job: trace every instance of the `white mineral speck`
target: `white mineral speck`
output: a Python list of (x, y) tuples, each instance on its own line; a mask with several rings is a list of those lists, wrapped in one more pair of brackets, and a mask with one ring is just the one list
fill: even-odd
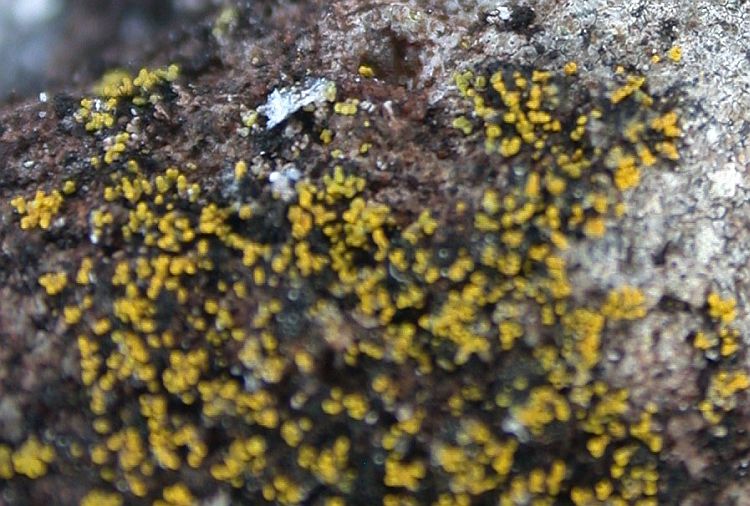
[(300, 171), (292, 164), (287, 164), (279, 170), (271, 172), (268, 178), (271, 185), (272, 191), (285, 201), (290, 202), (296, 194), (295, 186), (301, 175)]
[(708, 265), (712, 259), (720, 254), (724, 246), (725, 242), (716, 231), (714, 223), (708, 220), (701, 220), (698, 224), (698, 228), (696, 232), (695, 243), (695, 257), (699, 265)]
[(309, 79), (300, 85), (279, 89), (275, 89), (269, 96), (265, 104), (258, 107), (257, 111), (268, 118), (266, 128), (270, 130), (293, 114), (301, 108), (312, 103), (325, 101), (329, 89), (334, 84), (325, 79), (318, 78), (316, 79)]
[(723, 169), (709, 173), (708, 177), (713, 183), (709, 191), (712, 198), (717, 199), (729, 199), (734, 197), (737, 191), (737, 188), (741, 186), (743, 181), (742, 174), (733, 163), (729, 163)]

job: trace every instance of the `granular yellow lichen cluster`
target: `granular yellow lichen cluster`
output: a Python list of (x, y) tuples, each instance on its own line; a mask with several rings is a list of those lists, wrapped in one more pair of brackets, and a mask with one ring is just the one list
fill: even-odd
[[(481, 119), (485, 147), (498, 171), (515, 169), (503, 185), (485, 188), (477, 200), (451, 203), (466, 225), (454, 230), (426, 208), (410, 220), (368, 196), (368, 175), (360, 173), (355, 159), (330, 166), (319, 179), (302, 179), (288, 203), (269, 189), (250, 191), (259, 184), (242, 159), (234, 162), (231, 180), (238, 190), (231, 198), (207, 191), (182, 168), (148, 169), (124, 148), (118, 134), (101, 139), (110, 154), (98, 204), (89, 214), (90, 254), (73, 267), (63, 266), (38, 278), (69, 342), (78, 348), (81, 387), (86, 391), (88, 428), (70, 446), (58, 449), (57, 465), (87, 465), (96, 472), (97, 483), (80, 504), (193, 505), (221, 490), (242, 504), (428, 504), (443, 506), (490, 502), (503, 505), (654, 505), (663, 491), (658, 455), (663, 445), (657, 406), (635, 407), (627, 389), (607, 384), (600, 376), (601, 353), (611, 323), (643, 318), (648, 310), (643, 292), (632, 286), (614, 287), (607, 296), (583, 304), (574, 300), (564, 253), (571, 241), (601, 238), (620, 208), (618, 191), (637, 185), (641, 169), (676, 157), (677, 114), (660, 111), (641, 78), (629, 78), (602, 106), (576, 102), (564, 93), (579, 70), (568, 64), (564, 72), (505, 70), (487, 76), (464, 73), (457, 78), (459, 91), (473, 102), (475, 117)], [(0, 448), (0, 472), (43, 474), (54, 450), (45, 442), (39, 450)], [(106, 78), (100, 101), (147, 96), (172, 74)], [(707, 399), (712, 410), (729, 410), (735, 394), (748, 386), (732, 371), (715, 375)], [(607, 121), (611, 113), (623, 130), (604, 146), (591, 141), (590, 125)], [(80, 113), (89, 131), (111, 128), (118, 120), (114, 106), (100, 115)], [(358, 120), (367, 115), (356, 98), (336, 103), (334, 113)], [(726, 301), (709, 299), (711, 317), (725, 321), (735, 310)], [(325, 128), (320, 134), (321, 145), (336, 151), (337, 132)], [(453, 125), (471, 136), (475, 121), (463, 117)], [(27, 466), (16, 467), (15, 454), (30, 455)]]
[[(576, 64), (569, 61), (561, 75), (549, 71), (502, 68), (488, 75), (467, 71), (456, 74), (455, 79), (459, 92), (473, 103), (472, 119), (460, 115), (453, 122), (454, 127), (469, 135), (481, 124), (487, 153), (498, 153), (507, 161), (506, 170), (512, 170), (517, 177), (526, 178), (526, 197), (538, 198), (540, 192), (550, 199), (548, 223), (567, 234), (580, 233), (592, 238), (602, 237), (606, 231), (606, 218), (614, 210), (615, 214), (622, 214), (622, 208), (615, 196), (615, 190), (622, 191), (638, 186), (643, 169), (653, 166), (661, 160), (678, 160), (675, 139), (681, 135), (675, 111), (661, 112), (645, 89), (646, 79), (642, 76), (626, 76), (621, 84), (609, 92), (609, 99), (581, 104), (571, 104), (573, 90), (579, 77)], [(609, 143), (592, 143), (591, 131), (611, 138)]]
[(64, 198), (59, 191), (53, 190), (49, 195), (39, 189), (32, 200), (27, 200), (22, 196), (17, 196), (10, 202), (18, 214), (22, 216), (20, 225), (22, 229), (26, 230), (38, 227), (42, 229), (48, 229), (52, 222), (52, 220), (59, 210)]
[(36, 479), (46, 474), (49, 466), (55, 459), (56, 454), (54, 448), (50, 444), (40, 442), (35, 436), (31, 436), (17, 449), (14, 451), (9, 447), (0, 443), (0, 479), (9, 480), (16, 475), (23, 476), (30, 479)]
[(107, 73), (95, 87), (96, 98), (82, 98), (76, 118), (79, 122), (84, 124), (87, 131), (92, 132), (97, 132), (114, 127), (118, 116), (119, 108), (130, 106), (143, 106), (157, 103), (162, 97), (160, 90), (165, 83), (170, 83), (177, 79), (179, 69), (175, 64), (165, 68), (152, 70), (144, 68), (140, 70), (136, 77), (132, 77), (130, 73), (124, 70), (115, 70)]
[[(733, 297), (723, 298), (718, 292), (711, 292), (707, 298), (708, 317), (713, 321), (713, 328), (699, 330), (692, 336), (693, 345), (710, 364), (708, 382), (704, 392), (704, 397), (699, 404), (700, 411), (706, 420), (716, 427), (720, 427), (726, 416), (736, 408), (741, 393), (750, 389), (750, 376), (742, 365), (741, 359), (745, 356), (744, 350), (741, 346), (740, 332), (731, 326), (736, 317), (736, 301)], [(727, 429), (721, 428), (719, 433)]]

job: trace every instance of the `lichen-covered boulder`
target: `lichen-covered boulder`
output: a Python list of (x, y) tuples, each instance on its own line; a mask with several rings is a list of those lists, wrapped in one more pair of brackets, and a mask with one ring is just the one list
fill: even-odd
[(743, 89), (750, 21), (743, 3), (599, 2), (588, 5), (551, 2), (346, 2), (230, 2), (191, 28), (172, 29), (170, 43), (144, 56), (139, 68), (111, 68), (89, 89), (70, 88), (0, 110), (0, 501), (9, 504), (128, 504), (445, 505), (745, 504), (750, 498), (745, 479), (750, 448), (748, 317), (747, 90)]

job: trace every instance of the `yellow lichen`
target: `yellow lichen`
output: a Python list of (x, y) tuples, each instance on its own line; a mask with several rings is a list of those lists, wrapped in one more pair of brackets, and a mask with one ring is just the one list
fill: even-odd
[(731, 297), (724, 299), (717, 292), (713, 292), (707, 297), (707, 302), (709, 309), (709, 315), (713, 318), (726, 324), (731, 323), (736, 317), (736, 300)]
[(20, 225), (23, 230), (26, 230), (38, 227), (45, 230), (49, 228), (52, 222), (52, 218), (57, 214), (63, 202), (63, 196), (56, 190), (48, 194), (41, 190), (36, 192), (34, 199), (27, 201), (21, 195), (11, 200), (11, 204), (15, 209), (18, 214), (22, 216)]
[(15, 473), (34, 479), (38, 478), (47, 474), (48, 465), (55, 460), (56, 453), (51, 445), (40, 442), (36, 437), (32, 436), (23, 443), (20, 448), (13, 453), (11, 459)]
[(673, 62), (678, 63), (681, 61), (682, 57), (682, 48), (679, 46), (674, 46), (667, 52), (668, 56)]
[(53, 272), (51, 273), (47, 273), (39, 277), (38, 283), (45, 289), (47, 295), (53, 296), (61, 293), (67, 285), (67, 274), (64, 272)]
[(623, 286), (609, 292), (606, 302), (602, 308), (602, 313), (609, 318), (613, 320), (631, 320), (643, 318), (646, 314), (645, 299), (644, 295), (638, 288), (630, 286)]
[(359, 75), (365, 78), (370, 78), (374, 77), (375, 74), (373, 69), (371, 66), (362, 64), (358, 67), (358, 71)]
[(121, 506), (124, 504), (122, 496), (118, 494), (95, 489), (86, 494), (82, 499), (79, 506)]

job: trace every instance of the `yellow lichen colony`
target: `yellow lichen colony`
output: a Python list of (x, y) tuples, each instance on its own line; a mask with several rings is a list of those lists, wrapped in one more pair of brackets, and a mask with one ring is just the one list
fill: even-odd
[(39, 478), (47, 473), (48, 465), (54, 461), (55, 457), (55, 450), (50, 444), (40, 442), (35, 436), (31, 436), (15, 451), (3, 444), (0, 444), (0, 478), (8, 480), (14, 477), (14, 475), (20, 475), (32, 479)]
[(134, 79), (126, 70), (115, 70), (107, 73), (95, 87), (98, 98), (81, 100), (81, 106), (77, 114), (78, 121), (84, 123), (87, 131), (100, 131), (106, 128), (112, 128), (115, 124), (118, 109), (128, 99), (133, 105), (140, 106), (157, 103), (161, 98), (158, 89), (164, 82), (172, 82), (178, 77), (179, 69), (175, 64), (167, 68), (152, 70), (143, 68)]
[(54, 216), (58, 211), (63, 201), (63, 197), (59, 191), (52, 191), (48, 196), (43, 190), (37, 191), (33, 200), (27, 200), (20, 196), (14, 198), (11, 203), (18, 214), (22, 216), (20, 224), (21, 228), (25, 230), (37, 227), (44, 229), (48, 229)]
[(726, 415), (732, 412), (737, 405), (739, 394), (750, 389), (750, 376), (739, 360), (744, 356), (741, 346), (741, 337), (739, 331), (730, 326), (736, 317), (736, 300), (732, 298), (722, 298), (718, 292), (711, 292), (707, 298), (708, 315), (714, 323), (714, 329), (697, 331), (693, 338), (693, 345), (711, 363), (709, 381), (704, 397), (699, 403), (699, 409), (705, 419), (721, 431), (725, 430), (721, 425)]
[[(126, 136), (111, 132), (104, 157), (111, 174), (89, 221), (95, 248), (70, 271), (48, 272), (38, 279), (80, 355), (80, 381), (87, 394), (90, 430), (76, 442), (83, 451), (60, 450), (56, 459), (92, 465), (100, 480), (80, 504), (188, 505), (223, 490), (238, 504), (301, 504), (466, 505), (474, 503), (552, 505), (657, 505), (661, 484), (658, 455), (663, 445), (657, 408), (635, 408), (626, 389), (608, 385), (598, 374), (609, 323), (640, 319), (648, 313), (645, 296), (636, 286), (613, 287), (607, 296), (584, 303), (574, 300), (564, 253), (572, 241), (604, 237), (608, 221), (620, 214), (619, 191), (637, 186), (643, 168), (677, 158), (678, 115), (659, 111), (642, 78), (629, 77), (600, 105), (576, 102), (564, 92), (580, 71), (572, 62), (561, 72), (506, 69), (488, 75), (458, 74), (457, 89), (472, 102), (474, 120), (459, 116), (452, 125), (468, 135), (481, 130), (486, 151), (499, 170), (517, 169), (504, 186), (486, 188), (476, 202), (455, 202), (457, 214), (471, 217), (465, 228), (451, 231), (427, 208), (404, 225), (396, 211), (368, 197), (368, 179), (352, 160), (330, 167), (320, 179), (299, 181), (293, 201), (281, 201), (269, 189), (250, 197), (254, 177), (242, 159), (233, 164), (233, 182), (240, 190), (235, 201), (208, 192), (178, 166), (149, 171), (132, 155)], [(104, 79), (100, 98), (84, 101), (79, 116), (86, 129), (104, 135), (115, 129), (118, 102), (126, 97), (139, 107), (160, 100), (155, 90), (174, 79), (172, 70), (142, 72), (135, 80), (119, 74)], [(32, 438), (16, 451), (0, 446), (0, 473), (43, 474), (56, 452)], [(701, 410), (707, 418), (721, 416), (748, 385), (738, 372), (718, 371)], [(591, 124), (606, 122), (611, 114), (623, 129), (608, 145), (594, 145), (590, 137)], [(734, 305), (713, 295), (709, 299), (711, 317), (727, 324), (734, 316)], [(333, 113), (356, 118), (366, 114), (354, 98), (334, 104)], [(723, 326), (715, 345), (735, 354), (739, 340)], [(339, 137), (327, 128), (320, 132), (321, 145), (335, 150)], [(23, 226), (29, 207), (19, 200), (15, 205)], [(111, 258), (96, 246), (104, 243), (120, 252)]]

